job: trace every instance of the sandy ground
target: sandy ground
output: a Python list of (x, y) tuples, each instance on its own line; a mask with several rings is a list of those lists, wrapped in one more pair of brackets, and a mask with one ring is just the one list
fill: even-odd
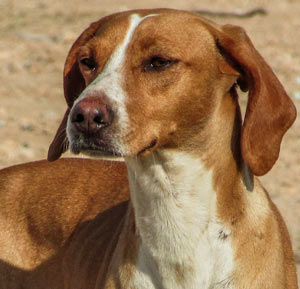
[[(245, 11), (258, 7), (266, 9), (267, 15), (259, 15), (249, 18), (213, 18), (216, 22), (237, 24), (245, 28), (258, 49), (275, 71), (300, 112), (300, 0), (253, 1), (247, 0), (187, 0), (183, 1), (159, 0), (144, 1), (132, 0), (64, 0), (41, 1), (35, 0), (0, 0), (0, 162), (0, 167), (45, 158), (49, 144), (63, 115), (66, 106), (64, 101), (62, 89), (62, 71), (65, 58), (71, 44), (83, 29), (91, 22), (106, 14), (117, 11), (135, 8), (167, 7), (190, 10), (201, 9), (232, 12)], [(286, 135), (282, 145), (280, 158), (275, 167), (265, 176), (261, 178), (265, 186), (280, 209), (287, 223), (292, 238), (296, 259), (300, 264), (300, 122), (299, 118)], [(246, 96), (242, 95), (241, 102), (246, 104)]]

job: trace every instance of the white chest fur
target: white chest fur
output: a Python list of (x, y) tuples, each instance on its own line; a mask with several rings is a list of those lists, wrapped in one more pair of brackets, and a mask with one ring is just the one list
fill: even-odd
[(140, 246), (137, 267), (130, 288), (149, 289), (153, 288), (160, 289), (194, 288), (202, 289), (233, 288), (230, 284), (233, 265), (231, 242), (231, 234), (218, 221), (216, 211), (216, 194), (213, 189), (212, 182), (212, 172), (206, 170), (199, 159), (181, 152), (166, 153), (160, 151), (151, 154), (141, 159), (127, 159), (126, 162), (128, 167), (132, 202), (134, 206), (137, 228), (142, 241)]

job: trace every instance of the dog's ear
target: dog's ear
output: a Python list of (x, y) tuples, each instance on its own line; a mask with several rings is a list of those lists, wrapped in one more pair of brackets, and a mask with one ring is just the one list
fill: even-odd
[(280, 145), (284, 134), (294, 121), (296, 117), (296, 108), (272, 70), (255, 48), (244, 30), (240, 27), (230, 25), (226, 25), (217, 30), (213, 29), (213, 33), (216, 37), (216, 42), (220, 50), (222, 55), (230, 61), (240, 73), (237, 83), (243, 91), (249, 91), (247, 108), (242, 130), (241, 143), (241, 149), (243, 160), (247, 163), (254, 175), (263, 175), (270, 170), (278, 158), (280, 149)]
[(48, 161), (54, 161), (58, 159), (68, 148), (68, 142), (66, 132), (66, 127), (69, 113), (75, 100), (85, 88), (85, 82), (83, 77), (80, 71), (79, 66), (77, 60), (77, 56), (79, 48), (92, 38), (98, 30), (101, 24), (109, 18), (109, 16), (102, 18), (98, 21), (91, 24), (77, 39), (72, 46), (70, 50), (65, 63), (63, 79), (64, 94), (68, 107), (66, 111), (62, 121), (50, 146), (48, 152)]
[(56, 160), (65, 152), (66, 152), (69, 146), (69, 143), (67, 139), (66, 133), (66, 129), (67, 121), (70, 110), (69, 107), (66, 111), (62, 121), (50, 146), (48, 151), (48, 155), (47, 160), (51, 162)]

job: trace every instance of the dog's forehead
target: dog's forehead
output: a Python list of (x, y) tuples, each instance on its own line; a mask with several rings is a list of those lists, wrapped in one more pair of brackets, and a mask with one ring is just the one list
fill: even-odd
[(112, 49), (120, 45), (129, 33), (131, 34), (130, 41), (131, 42), (155, 39), (176, 44), (176, 46), (185, 45), (189, 42), (189, 44), (200, 39), (212, 40), (211, 34), (207, 28), (208, 23), (197, 15), (188, 12), (182, 11), (163, 9), (155, 9), (153, 10), (139, 10), (117, 14), (114, 15), (102, 24), (97, 31), (92, 39), (90, 44), (97, 46), (101, 42), (101, 47), (109, 47)]

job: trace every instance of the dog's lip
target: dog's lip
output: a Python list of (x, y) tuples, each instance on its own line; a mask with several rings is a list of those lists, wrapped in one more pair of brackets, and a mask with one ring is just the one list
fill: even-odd
[[(93, 156), (97, 156), (97, 155), (101, 156), (122, 157), (126, 156), (125, 155), (115, 150), (110, 146), (104, 142), (95, 142), (95, 139), (91, 138), (92, 139), (85, 137), (86, 138), (81, 138), (78, 136), (73, 138), (70, 142), (70, 151), (75, 154), (84, 153), (82, 154), (87, 154)], [(137, 156), (142, 156), (147, 153), (154, 150), (158, 146), (158, 142), (157, 138), (153, 138), (151, 142), (137, 153)]]
[(78, 149), (74, 151), (73, 147), (72, 149), (71, 147), (71, 151), (75, 154), (83, 153), (91, 156), (102, 156), (117, 157), (121, 157), (123, 156), (119, 153), (102, 147), (79, 147), (81, 148), (76, 148)]
[(87, 150), (83, 150), (82, 153), (86, 154), (93, 157), (106, 157), (117, 158), (124, 157), (119, 153), (118, 153), (110, 151), (105, 150), (89, 149), (85, 149)]
[(118, 157), (122, 157), (121, 153), (118, 152), (114, 150), (104, 143), (98, 144), (94, 142), (89, 140), (86, 140), (82, 141), (79, 140), (71, 142), (70, 149), (72, 153), (77, 154), (82, 153), (92, 155), (110, 156), (114, 157), (114, 156)]
[(154, 149), (155, 149), (155, 146), (156, 148), (158, 143), (157, 139), (153, 139), (148, 146), (144, 147), (143, 149), (139, 151), (137, 155), (140, 156), (138, 155), (142, 155), (146, 152), (148, 152)]

